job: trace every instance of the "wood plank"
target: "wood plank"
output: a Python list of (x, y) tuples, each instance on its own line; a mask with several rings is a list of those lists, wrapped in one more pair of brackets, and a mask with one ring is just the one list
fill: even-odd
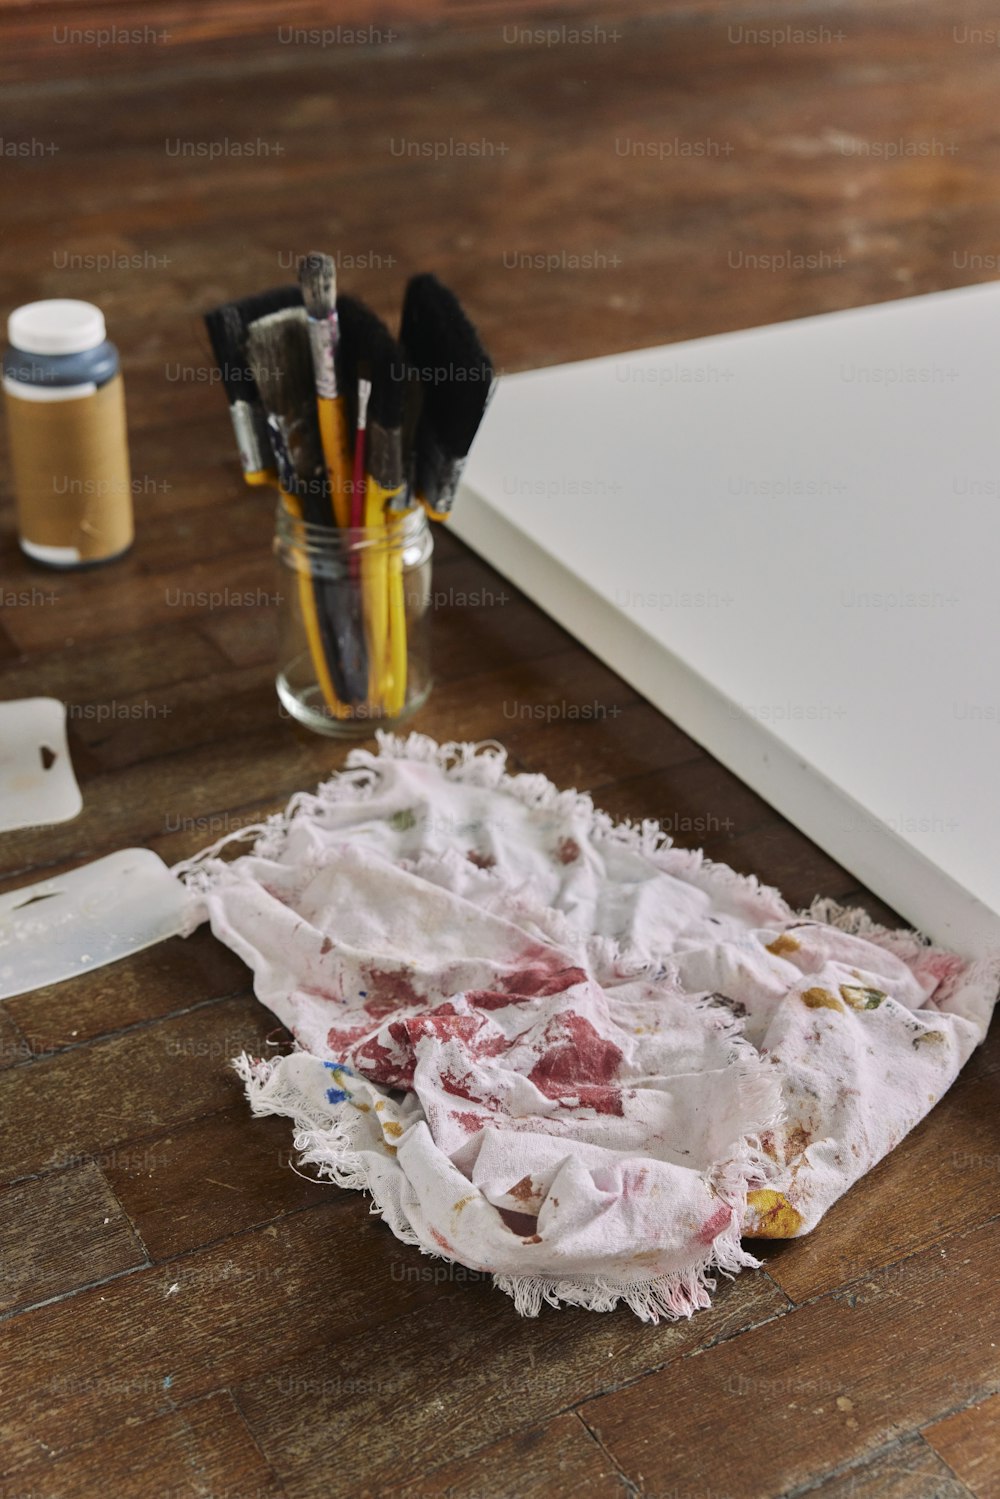
[(126, 634), (166, 627), (213, 613), (218, 597), (259, 599), (274, 592), (274, 563), (269, 554), (240, 553), (226, 558), (223, 578), (210, 558), (158, 574), (154, 584), (141, 570), (141, 554), (139, 550), (99, 572), (66, 574), (73, 582), (60, 585), (58, 608), (26, 610), (7, 621), (7, 629), (18, 648), (35, 651), (57, 649), (71, 643), (81, 650), (94, 649), (99, 642)]
[(69, 1292), (147, 1263), (146, 1252), (96, 1163), (89, 1162), (54, 1173), (40, 1182), (31, 1181), (0, 1189), (0, 1314)]
[[(224, 666), (226, 658), (194, 624), (172, 625), (165, 641), (162, 631), (128, 633), (103, 643), (100, 650), (77, 649), (75, 643), (19, 659), (4, 668), (4, 694), (9, 699), (38, 695), (53, 696), (68, 704), (86, 704), (108, 699), (110, 685), (114, 696), (125, 700), (143, 693), (162, 691), (172, 684), (199, 678)], [(75, 748), (76, 715), (69, 718), (71, 751)], [(60, 598), (57, 583), (52, 594), (58, 609)], [(40, 591), (47, 598), (50, 589)]]
[(605, 810), (617, 818), (654, 818), (679, 846), (710, 848), (714, 858), (727, 858), (730, 846), (739, 835), (750, 836), (779, 820), (777, 812), (685, 735), (678, 746), (678, 760), (651, 772), (638, 774), (601, 790), (601, 802)]
[[(876, 1272), (862, 1283), (811, 1302), (777, 1319), (584, 1406), (581, 1415), (626, 1476), (655, 1490), (677, 1483), (723, 1492), (735, 1499), (771, 1499), (836, 1466), (871, 1455), (901, 1433), (926, 1424), (953, 1406), (956, 1379), (986, 1395), (1000, 1387), (1000, 1303), (993, 1292), (1000, 1265), (1000, 1219)], [(947, 1357), (915, 1357), (914, 1349), (947, 1349)]]
[[(688, 1367), (683, 1355), (780, 1313), (787, 1303), (763, 1274), (748, 1273), (721, 1287), (711, 1308), (689, 1320), (638, 1329), (632, 1313), (624, 1309), (598, 1316), (573, 1308), (545, 1309), (539, 1320), (518, 1318), (508, 1298), (492, 1288), (487, 1278), (411, 1253), (408, 1272), (417, 1280), (460, 1290), (400, 1322), (374, 1332), (360, 1344), (341, 1342), (324, 1346), (242, 1384), (235, 1393), (253, 1434), (278, 1475), (299, 1498), (349, 1492), (361, 1473), (376, 1492), (395, 1492), (396, 1486), (474, 1454), (486, 1442), (539, 1423), (589, 1396), (632, 1379), (651, 1366)], [(350, 1446), (354, 1454), (354, 1471), (331, 1475), (329, 1455)]]
[[(975, 1076), (965, 1072), (932, 1111), (897, 1148), (832, 1207), (815, 1230), (802, 1239), (757, 1248), (766, 1257), (769, 1274), (795, 1303), (842, 1285), (957, 1233), (984, 1224), (1000, 1211), (997, 1183), (1000, 1166), (1000, 1133), (995, 1076)], [(991, 1057), (1000, 1060), (1000, 1028), (995, 1027), (985, 1045)]]
[(997, 1499), (1000, 1494), (1000, 1395), (995, 1395), (925, 1428), (922, 1433), (924, 1439), (977, 1499)]
[(260, 1225), (343, 1193), (333, 1183), (314, 1181), (292, 1168), (293, 1148), (289, 1121), (275, 1117), (253, 1118), (247, 1103), (241, 1100), (233, 1108), (144, 1141), (142, 1152), (122, 1152), (122, 1158), (104, 1165), (105, 1174), (153, 1260), (162, 1260)]
[(344, 761), (346, 750), (335, 742), (295, 731), (276, 717), (271, 732), (202, 746), (106, 773), (81, 777), (85, 808), (76, 820), (39, 831), (26, 830), (5, 835), (5, 850), (9, 875), (30, 872), (64, 864), (75, 865), (124, 847), (143, 845), (180, 824), (191, 832), (186, 852), (193, 854), (205, 846), (200, 820), (231, 807), (272, 799), (284, 804), (294, 791), (316, 785)]
[(55, 1169), (60, 1163), (84, 1153), (100, 1152), (168, 1130), (201, 1115), (234, 1105), (242, 1086), (229, 1067), (230, 1058), (245, 1048), (259, 1055), (275, 1019), (254, 999), (246, 997), (210, 1003), (181, 1015), (9, 1069), (0, 1075), (0, 1114), (9, 1122), (0, 1141), (0, 1182)]
[(491, 1445), (462, 1460), (445, 1465), (420, 1478), (404, 1480), (392, 1490), (398, 1499), (465, 1499), (477, 1495), (523, 1499), (548, 1499), (560, 1495), (571, 1495), (586, 1499), (623, 1499), (630, 1492), (612, 1464), (577, 1417), (569, 1413)]
[(241, 1235), (172, 1262), (136, 1272), (57, 1303), (31, 1310), (0, 1325), (0, 1349), (6, 1380), (0, 1432), (8, 1475), (37, 1460), (39, 1448), (57, 1454), (130, 1424), (164, 1414), (189, 1401), (289, 1360), (297, 1368), (307, 1349), (336, 1338), (357, 1349), (370, 1343), (378, 1328), (431, 1300), (439, 1306), (455, 1298), (455, 1289), (402, 1278), (398, 1271), (414, 1254), (372, 1220), (361, 1194), (342, 1193), (329, 1203), (282, 1219), (255, 1235)]
[(31, 1054), (29, 1042), (14, 1020), (6, 1006), (0, 1006), (0, 1070), (3, 1070), (29, 1058)]
[[(220, 1392), (142, 1422), (128, 1432), (129, 1443), (120, 1431), (98, 1438), (59, 1457), (29, 1464), (3, 1492), (6, 1496), (30, 1495), (35, 1499), (93, 1499), (94, 1494), (128, 1495), (130, 1499), (162, 1499), (166, 1496), (211, 1496), (215, 1499), (283, 1499), (284, 1493), (251, 1441), (229, 1394)], [(85, 1385), (90, 1375), (83, 1371), (65, 1376), (68, 1389)]]
[(853, 1465), (827, 1478), (808, 1492), (817, 1499), (971, 1499), (970, 1490), (956, 1478), (948, 1466), (930, 1450), (920, 1436), (910, 1436), (892, 1444), (877, 1456), (859, 1465)]
[(706, 840), (706, 851), (715, 857), (722, 858), (740, 873), (754, 874), (765, 884), (778, 886), (793, 909), (807, 909), (817, 895), (828, 895), (840, 900), (846, 891), (856, 885), (856, 876), (842, 867), (809, 838), (782, 817), (775, 822), (734, 838), (729, 843), (709, 845), (710, 840)]

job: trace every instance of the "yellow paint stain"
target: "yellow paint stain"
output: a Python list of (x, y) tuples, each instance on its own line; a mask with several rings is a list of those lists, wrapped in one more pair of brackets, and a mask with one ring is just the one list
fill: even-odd
[(803, 992), (801, 996), (803, 1003), (808, 1007), (812, 1009), (828, 1008), (843, 1013), (844, 1007), (836, 997), (822, 988), (814, 987)]
[(460, 1214), (468, 1203), (474, 1200), (474, 1194), (469, 1194), (457, 1201), (453, 1206), (452, 1212)]
[(933, 1045), (941, 1045), (945, 1044), (945, 1038), (942, 1032), (934, 1030), (917, 1035), (914, 1039), (914, 1046), (918, 1046), (922, 1044), (929, 1043)]
[(771, 1239), (783, 1239), (796, 1237), (804, 1221), (802, 1215), (790, 1204), (783, 1194), (771, 1189), (758, 1189), (747, 1193), (747, 1205), (756, 1214), (756, 1224), (747, 1229), (749, 1236)]
[(370, 1106), (364, 1103), (359, 1102), (355, 1102), (355, 1107), (361, 1112), (365, 1113), (370, 1112)]
[(857, 1010), (869, 1010), (877, 1008), (888, 996), (879, 989), (863, 985), (854, 986), (848, 985), (840, 985), (840, 993), (845, 1002)]
[(383, 1124), (383, 1130), (385, 1134), (391, 1138), (399, 1138), (404, 1132), (403, 1126), (396, 1122), (392, 1121), (385, 1121)]
[(793, 937), (786, 933), (782, 933), (766, 946), (766, 950), (776, 956), (781, 956), (788, 953), (800, 950), (800, 943)]
[(382, 1112), (385, 1107), (384, 1101), (379, 1101), (374, 1106), (376, 1112)]

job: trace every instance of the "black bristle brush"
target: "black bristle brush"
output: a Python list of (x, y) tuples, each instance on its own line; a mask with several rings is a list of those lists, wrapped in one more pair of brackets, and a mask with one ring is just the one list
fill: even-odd
[(400, 338), (413, 382), (419, 393), (419, 411), (406, 425), (414, 431), (409, 459), (410, 482), (415, 494), (435, 518), (443, 519), (450, 513), (467, 456), (496, 384), (492, 362), (456, 296), (431, 273), (413, 276), (407, 285), (402, 312)]
[[(264, 409), (279, 483), (294, 516), (312, 525), (330, 526), (330, 503), (314, 388), (314, 370), (305, 308), (290, 306), (249, 323), (247, 334), (247, 355)], [(341, 575), (326, 569), (319, 575), (300, 574), (300, 598), (315, 669), (330, 711), (365, 700), (368, 688), (367, 657), (356, 598), (345, 564)]]
[(229, 403), (231, 416), (245, 481), (253, 486), (275, 483), (275, 476), (266, 421), (255, 379), (248, 365), (247, 348), (247, 328), (251, 322), (290, 306), (301, 305), (302, 299), (300, 288), (289, 284), (224, 304), (204, 314), (204, 322)]

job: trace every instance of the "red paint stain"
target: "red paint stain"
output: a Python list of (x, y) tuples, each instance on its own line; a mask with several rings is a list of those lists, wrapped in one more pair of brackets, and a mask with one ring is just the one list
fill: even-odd
[(623, 1115), (623, 1108), (620, 1089), (610, 1085), (617, 1076), (622, 1059), (622, 1052), (614, 1043), (603, 1038), (585, 1018), (571, 1011), (558, 1017), (546, 1030), (553, 1042), (541, 1056), (529, 1075), (529, 1079), (548, 1097), (555, 1099), (578, 1096), (582, 1105), (603, 1113)]
[(564, 966), (554, 968), (550, 961), (545, 963), (533, 963), (499, 980), (500, 987), (509, 994), (525, 997), (549, 996), (561, 993), (573, 986), (588, 981), (588, 974), (580, 967)]
[(320, 955), (324, 956), (332, 950), (334, 944), (328, 935), (323, 940), (320, 950)]
[(471, 849), (467, 851), (466, 857), (468, 861), (481, 870), (489, 870), (494, 868), (496, 864), (496, 860), (493, 855), (480, 853), (475, 850)]
[(451, 1072), (445, 1072), (441, 1073), (441, 1082), (443, 1087), (448, 1093), (474, 1103), (479, 1103), (483, 1101), (469, 1088), (467, 1079), (471, 1079), (471, 1074), (467, 1073), (460, 1077)]
[(499, 1208), (497, 1210), (504, 1224), (514, 1233), (523, 1238), (535, 1233), (537, 1221), (536, 1216), (511, 1209)]
[(415, 989), (411, 975), (404, 970), (369, 967), (366, 972), (368, 995), (364, 1002), (364, 1010), (375, 1018), (381, 1019), (401, 1008), (426, 1004), (426, 997)]
[(431, 1232), (433, 1238), (440, 1248), (451, 1254), (457, 1253), (445, 1237), (432, 1227)]
[(565, 866), (579, 859), (581, 851), (578, 842), (571, 837), (564, 837), (557, 846), (556, 855), (559, 862)]
[(469, 1134), (475, 1134), (489, 1122), (485, 1116), (478, 1115), (470, 1111), (450, 1110), (449, 1117)]
[(697, 1242), (705, 1246), (711, 1245), (714, 1241), (730, 1224), (732, 1217), (732, 1208), (724, 1205), (719, 1207), (706, 1222), (702, 1224), (696, 1235)]
[(624, 1173), (622, 1183), (622, 1198), (626, 1200), (642, 1194), (648, 1175), (648, 1168), (642, 1167), (632, 1174)]
[(352, 1026), (334, 1026), (328, 1031), (327, 1044), (329, 1049), (341, 1055), (344, 1049), (372, 1035), (374, 1028), (370, 1021), (360, 1025)]
[(414, 1059), (410, 1055), (400, 1059), (395, 1058), (388, 1048), (380, 1042), (376, 1035), (352, 1050), (349, 1059), (355, 1070), (371, 1080), (387, 1086), (410, 1090), (413, 1085)]
[(512, 1004), (531, 996), (523, 996), (511, 995), (493, 990), (471, 990), (466, 992), (465, 997), (469, 1004), (480, 1010), (492, 1011), (508, 1007)]

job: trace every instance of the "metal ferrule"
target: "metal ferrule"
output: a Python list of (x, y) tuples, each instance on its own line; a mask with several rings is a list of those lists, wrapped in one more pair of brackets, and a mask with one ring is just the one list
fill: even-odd
[(403, 467), (401, 433), (398, 429), (387, 429), (377, 423), (371, 423), (367, 430), (367, 471), (383, 489), (394, 492), (404, 485), (405, 477)]
[(443, 515), (451, 511), (466, 462), (465, 456), (458, 458), (446, 453), (432, 440), (425, 439), (419, 458), (417, 474), (417, 488), (421, 498), (436, 514)]
[(338, 389), (334, 357), (336, 325), (333, 319), (318, 320), (310, 317), (308, 323), (317, 395), (322, 399), (335, 399), (338, 394)]
[(272, 456), (266, 429), (262, 424), (260, 413), (249, 403), (241, 400), (233, 403), (230, 408), (232, 423), (238, 447), (242, 469), (245, 474), (251, 474), (272, 467)]

